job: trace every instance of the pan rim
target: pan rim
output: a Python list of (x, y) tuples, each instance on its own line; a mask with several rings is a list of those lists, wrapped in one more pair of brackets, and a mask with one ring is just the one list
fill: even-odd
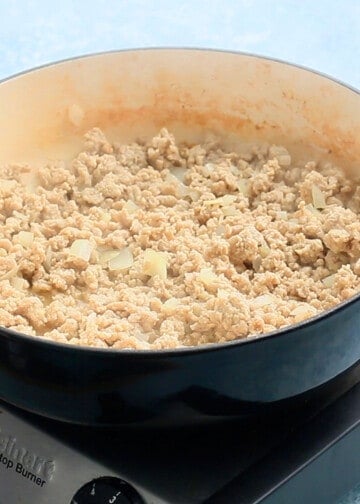
[(0, 85), (8, 81), (27, 74), (64, 63), (101, 56), (119, 53), (138, 52), (152, 52), (173, 51), (204, 52), (237, 55), (244, 56), (277, 63), (309, 72), (331, 81), (355, 93), (360, 95), (360, 89), (326, 73), (303, 65), (278, 58), (245, 51), (239, 51), (227, 49), (190, 46), (151, 46), (149, 47), (139, 47), (108, 50), (88, 53), (84, 53), (79, 55), (61, 59), (38, 65), (9, 75), (0, 79)]
[[(163, 358), (175, 357), (179, 355), (190, 355), (229, 350), (237, 346), (253, 344), (259, 340), (269, 340), (291, 334), (296, 331), (309, 328), (318, 322), (343, 310), (360, 300), (360, 291), (359, 293), (327, 310), (305, 320), (268, 333), (253, 335), (246, 338), (219, 343), (210, 343), (198, 346), (159, 350), (117, 349), (86, 346), (80, 346), (48, 340), (41, 337), (28, 335), (0, 326), (0, 337), (5, 336), (12, 340), (15, 339), (60, 351), (80, 353), (94, 353), (100, 355), (114, 356), (118, 355), (149, 359), (156, 357)], [(0, 85), (27, 74), (64, 63), (112, 54), (127, 52), (153, 52), (172, 51), (203, 52), (238, 55), (276, 63), (295, 68), (311, 73), (330, 81), (360, 96), (360, 90), (326, 73), (298, 64), (272, 57), (244, 51), (239, 51), (215, 48), (197, 47), (188, 46), (184, 47), (170, 46), (155, 46), (153, 47), (142, 47), (118, 49), (89, 53), (53, 61), (24, 70), (0, 79)]]

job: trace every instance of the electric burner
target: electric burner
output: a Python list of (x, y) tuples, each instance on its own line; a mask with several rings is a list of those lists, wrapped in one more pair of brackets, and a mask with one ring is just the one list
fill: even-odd
[(136, 428), (100, 429), (66, 424), (20, 411), (4, 402), (0, 403), (0, 504), (210, 504), (258, 504), (332, 504), (360, 480), (360, 365), (356, 365), (341, 377), (294, 402), (294, 406), (273, 415), (245, 418), (213, 426), (176, 429), (140, 429)]

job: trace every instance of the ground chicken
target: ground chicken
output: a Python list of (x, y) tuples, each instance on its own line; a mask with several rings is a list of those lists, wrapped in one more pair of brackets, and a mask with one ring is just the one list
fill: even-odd
[(173, 135), (164, 129), (147, 143), (111, 144), (102, 131), (96, 128), (86, 134), (84, 150), (73, 161), (48, 164), (36, 171), (28, 166), (3, 166), (0, 170), (0, 325), (29, 335), (75, 345), (122, 349), (162, 349), (222, 342), (263, 334), (309, 318), (358, 293), (360, 289), (360, 181), (350, 180), (341, 169), (329, 163), (293, 163), (289, 152), (282, 146), (256, 145), (245, 154), (223, 151), (214, 139), (202, 145), (177, 144)]

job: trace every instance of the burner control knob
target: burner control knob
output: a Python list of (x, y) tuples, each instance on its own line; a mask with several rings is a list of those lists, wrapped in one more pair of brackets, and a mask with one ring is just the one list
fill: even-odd
[(77, 491), (70, 504), (144, 504), (142, 499), (133, 487), (121, 479), (113, 477), (101, 477), (86, 484)]

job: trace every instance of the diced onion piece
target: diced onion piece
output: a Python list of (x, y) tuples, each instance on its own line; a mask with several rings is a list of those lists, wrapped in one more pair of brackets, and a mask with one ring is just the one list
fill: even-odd
[(220, 197), (210, 200), (205, 200), (203, 203), (208, 206), (218, 206), (216, 205), (223, 206), (228, 206), (236, 200), (236, 196), (234, 195), (225, 195), (221, 197)]
[(262, 258), (264, 258), (268, 256), (271, 251), (271, 250), (267, 244), (265, 243), (263, 243), (259, 248), (259, 252)]
[(92, 250), (92, 246), (89, 240), (85, 239), (76, 239), (72, 244), (69, 250), (70, 254), (86, 261), (89, 261), (91, 254)]
[(308, 304), (302, 304), (304, 305), (297, 306), (293, 311), (292, 309), (291, 315), (295, 317), (295, 322), (300, 322), (316, 314), (316, 310), (315, 308)]
[(262, 262), (262, 258), (261, 256), (257, 256), (252, 262), (253, 268), (256, 271), (254, 272), (258, 272), (261, 266)]
[(277, 158), (280, 166), (283, 167), (287, 167), (291, 165), (291, 156), (288, 154), (282, 154), (284, 155), (279, 155)]
[(126, 247), (119, 251), (117, 255), (109, 260), (108, 265), (110, 271), (122, 270), (130, 268), (133, 264), (134, 260), (133, 255), (129, 248)]
[(219, 206), (220, 204), (219, 199), (221, 198), (215, 198), (211, 200), (205, 200), (203, 201), (204, 205), (209, 206)]
[(163, 279), (167, 279), (167, 264), (166, 257), (164, 253), (159, 252), (149, 249), (147, 249), (144, 253), (143, 273), (152, 277), (158, 276)]
[(21, 176), (21, 180), (22, 184), (24, 184), (28, 192), (32, 193), (36, 193), (36, 191), (40, 184), (37, 173), (32, 171), (31, 172), (23, 173)]
[(31, 232), (25, 231), (21, 231), (16, 235), (14, 235), (13, 240), (14, 243), (17, 243), (27, 248), (29, 247), (33, 244), (34, 238), (34, 234)]
[(12, 269), (8, 271), (8, 272), (1, 276), (0, 275), (0, 280), (5, 280), (9, 279), (13, 277), (17, 274), (18, 270), (18, 268), (17, 266)]
[(224, 226), (220, 224), (216, 229), (215, 232), (217, 236), (222, 236), (224, 235), (226, 231), (225, 226)]
[(189, 188), (182, 183), (178, 178), (171, 173), (168, 173), (166, 176), (165, 181), (172, 184), (175, 184), (176, 188), (176, 196), (180, 197), (181, 198), (189, 195)]
[(133, 336), (134, 336), (140, 341), (144, 342), (148, 342), (150, 338), (150, 334), (148, 333), (143, 332), (139, 331), (134, 331)]
[(292, 310), (290, 314), (294, 316), (297, 315), (307, 313), (309, 312), (309, 304), (308, 306), (304, 305), (299, 305), (301, 306), (297, 306), (296, 308)]
[(43, 262), (43, 266), (46, 272), (47, 271), (49, 273), (51, 268), (52, 262), (53, 253), (50, 247), (46, 251), (45, 258)]
[(331, 288), (334, 284), (335, 278), (335, 274), (333, 274), (328, 276), (323, 279), (322, 280), (323, 285), (327, 288)]
[(6, 190), (10, 190), (14, 188), (16, 184), (16, 181), (14, 180), (2, 179), (0, 182), (0, 188)]
[(188, 189), (188, 194), (187, 194), (193, 202), (197, 202), (200, 198), (200, 192), (195, 189), (189, 188)]
[(203, 170), (205, 174), (205, 176), (209, 176), (214, 170), (215, 169), (215, 165), (212, 163), (206, 163), (203, 168)]
[(200, 270), (199, 275), (199, 279), (207, 286), (212, 286), (217, 283), (216, 282), (218, 279), (217, 275), (213, 272), (211, 268), (204, 268)]
[(111, 215), (109, 213), (103, 212), (100, 217), (100, 220), (104, 222), (108, 222), (107, 223), (111, 221)]
[(283, 167), (290, 166), (291, 164), (291, 157), (289, 153), (284, 147), (280, 146), (272, 145), (269, 150), (269, 154), (270, 158), (276, 158), (278, 161), (279, 165)]
[(133, 214), (137, 212), (139, 210), (139, 206), (135, 204), (132, 200), (129, 200), (125, 203), (124, 208), (129, 214)]
[(179, 306), (179, 301), (177, 298), (171, 297), (173, 298), (170, 298), (163, 303), (163, 308), (165, 312), (169, 313), (173, 312), (177, 310)]
[(182, 198), (188, 196), (189, 196), (189, 188), (182, 183), (180, 182), (178, 183), (177, 196)]
[(0, 280), (6, 280), (11, 278), (17, 275), (18, 270), (18, 266), (15, 261), (16, 260), (11, 260), (10, 267), (9, 271), (8, 271), (1, 276), (0, 275)]
[(256, 308), (257, 308), (269, 305), (273, 303), (274, 301), (274, 296), (273, 296), (270, 294), (262, 294), (264, 295), (259, 295), (258, 297), (252, 300), (252, 305)]
[(248, 179), (239, 179), (237, 183), (237, 186), (240, 193), (247, 197), (250, 193), (250, 183)]
[(10, 281), (11, 285), (15, 288), (19, 290), (27, 289), (29, 287), (29, 283), (23, 278), (16, 276), (15, 276), (10, 279)]
[(108, 263), (111, 259), (115, 258), (119, 253), (119, 249), (108, 249), (110, 250), (100, 251), (99, 254), (99, 262), (100, 264), (104, 264)]
[(353, 265), (353, 272), (360, 277), (360, 257)]
[(225, 289), (218, 289), (217, 293), (217, 297), (221, 299), (228, 299), (231, 293), (229, 290)]
[(316, 209), (322, 209), (326, 207), (326, 203), (324, 194), (321, 190), (317, 185), (313, 185), (312, 188), (312, 196), (313, 204)]
[(23, 220), (24, 215), (20, 212), (16, 210), (15, 209), (12, 213), (12, 216), (21, 220)]
[(170, 171), (173, 176), (175, 177), (182, 183), (184, 182), (187, 169), (182, 167), (172, 167)]
[(170, 172), (166, 174), (165, 181), (169, 183), (173, 183), (177, 184), (179, 183), (179, 179), (178, 179)]
[(84, 112), (82, 108), (77, 104), (72, 104), (72, 105), (68, 107), (68, 116), (69, 120), (73, 125), (77, 127), (80, 126), (84, 118)]
[(222, 205), (226, 206), (231, 204), (236, 200), (237, 196), (235, 195), (226, 194), (221, 198), (222, 202)]
[(31, 193), (36, 193), (36, 191), (39, 185), (39, 181), (37, 175), (38, 174), (31, 173), (27, 179), (26, 186), (27, 190)]
[(231, 216), (238, 215), (240, 214), (239, 210), (237, 210), (234, 206), (230, 205), (231, 206), (225, 206), (221, 208), (221, 210), (224, 216)]
[(179, 300), (178, 299), (173, 297), (174, 298), (170, 298), (163, 303), (164, 306), (167, 307), (174, 307), (178, 306), (179, 302)]
[(16, 187), (17, 183), (15, 180), (1, 179), (0, 182), (0, 194), (4, 196), (8, 196), (12, 194)]
[(278, 212), (277, 213), (278, 219), (287, 220), (288, 218), (288, 212), (284, 211), (280, 211)]
[(307, 207), (306, 208), (314, 215), (318, 217), (321, 215), (321, 212), (314, 207), (313, 204), (309, 204), (305, 206)]

